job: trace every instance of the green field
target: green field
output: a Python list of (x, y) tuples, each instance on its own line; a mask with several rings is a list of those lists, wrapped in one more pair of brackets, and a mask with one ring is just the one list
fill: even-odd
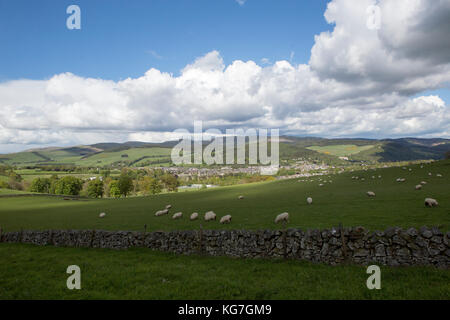
[[(65, 201), (61, 198), (49, 197), (0, 198), (0, 226), (7, 230), (32, 229), (79, 229), (142, 230), (145, 223), (149, 230), (167, 230), (198, 229), (202, 223), (204, 228), (217, 229), (223, 228), (244, 229), (278, 228), (273, 222), (275, 215), (286, 211), (290, 213), (290, 227), (311, 228), (328, 228), (342, 223), (346, 226), (354, 226), (361, 225), (370, 229), (382, 229), (388, 226), (415, 227), (426, 225), (439, 225), (446, 230), (450, 229), (450, 179), (450, 161), (427, 164), (422, 170), (418, 165), (412, 166), (412, 172), (398, 168), (393, 168), (353, 172), (333, 176), (285, 180), (217, 188), (192, 192), (169, 193), (146, 197), (138, 197), (122, 199), (89, 199)], [(233, 215), (233, 224), (221, 225), (217, 222), (190, 221), (187, 216), (194, 211), (202, 213), (213, 209), (219, 216), (229, 214)], [(154, 213), (168, 204), (173, 205), (172, 212), (182, 211), (185, 215), (183, 219), (173, 221), (170, 216), (155, 217)], [(424, 207), (424, 200), (427, 196), (437, 199), (441, 206), (431, 209)], [(423, 180), (428, 182), (421, 191), (414, 190), (414, 186)], [(376, 192), (376, 198), (368, 198), (366, 194), (368, 190)], [(352, 174), (365, 177), (365, 181), (351, 179)], [(403, 183), (395, 182), (396, 177), (404, 177), (408, 180)], [(310, 195), (313, 199), (313, 205), (307, 205), (305, 199)], [(98, 218), (99, 212), (107, 212), (107, 217), (103, 220)], [(238, 200), (238, 195), (244, 195), (246, 199)], [(332, 181), (320, 186), (323, 180)], [(435, 173), (441, 173), (444, 177), (437, 177)], [(383, 178), (371, 179), (372, 175)], [(433, 177), (428, 176), (428, 172), (433, 172)]]
[(312, 150), (329, 155), (333, 155), (339, 157), (347, 157), (361, 152), (364, 151), (372, 149), (377, 148), (377, 146), (371, 145), (365, 145), (361, 146), (353, 145), (330, 145), (326, 146), (311, 146), (306, 149)]
[(171, 148), (151, 147), (153, 148), (131, 148), (124, 150), (114, 150), (95, 153), (92, 152), (85, 155), (75, 151), (71, 152), (66, 150), (45, 150), (34, 152), (23, 152), (4, 155), (0, 155), (0, 163), (11, 165), (25, 166), (26, 165), (50, 165), (54, 164), (63, 165), (72, 165), (89, 167), (104, 166), (119, 162), (126, 162), (136, 166), (147, 161), (158, 162), (158, 165), (167, 165), (170, 161)]
[[(0, 257), (8, 263), (0, 263), (0, 299), (441, 299), (446, 300), (450, 299), (450, 271), (437, 269), (432, 267), (413, 267), (405, 268), (381, 267), (381, 290), (368, 290), (366, 286), (367, 275), (365, 267), (348, 265), (331, 267), (326, 265), (297, 261), (235, 259), (223, 257), (189, 256), (180, 256), (137, 248), (122, 251), (98, 249), (48, 247), (36, 247), (31, 245), (9, 244), (0, 244)], [(66, 286), (67, 275), (66, 270), (68, 266), (75, 264), (81, 268), (81, 290), (68, 290)]]
[[(123, 199), (73, 200), (45, 196), (0, 198), (0, 226), (6, 231), (25, 229), (80, 229), (143, 230), (144, 224), (148, 226), (147, 230), (165, 230), (198, 229), (202, 223), (204, 229), (251, 229), (280, 228), (273, 221), (276, 214), (286, 211), (290, 213), (289, 227), (312, 228), (329, 228), (342, 222), (344, 226), (363, 226), (372, 230), (395, 226), (407, 227), (438, 226), (444, 231), (450, 230), (450, 161), (442, 161), (424, 165), (422, 170), (419, 165), (411, 166), (412, 171), (395, 168), (351, 172), (339, 175), (258, 183), (191, 192), (173, 193)], [(0, 256), (5, 263), (0, 263), (0, 299), (142, 299), (446, 299), (450, 298), (450, 271), (426, 267), (382, 267), (382, 290), (370, 291), (365, 286), (367, 275), (363, 266), (347, 265), (334, 267), (299, 261), (233, 259), (225, 257), (181, 256), (138, 248), (122, 251), (96, 249), (41, 247), (18, 244), (0, 244)], [(202, 213), (213, 209), (218, 215), (233, 214), (233, 223), (223, 226), (217, 222), (189, 221), (187, 215), (194, 211)], [(82, 290), (74, 292), (66, 289), (65, 284), (67, 277), (65, 270), (71, 264), (78, 264), (82, 270)], [(167, 204), (173, 204), (172, 212), (182, 211), (186, 214), (181, 220), (172, 220), (170, 216), (155, 217), (153, 213)], [(436, 198), (441, 206), (432, 209), (424, 207), (423, 201), (426, 196)], [(421, 191), (414, 190), (414, 186), (423, 180), (428, 182)], [(376, 198), (367, 198), (368, 189), (376, 193)], [(305, 200), (307, 196), (313, 197), (313, 205), (307, 205)], [(407, 178), (405, 183), (399, 183), (394, 180), (399, 177)], [(99, 212), (107, 212), (106, 218), (98, 219)], [(356, 175), (366, 181), (350, 179)], [(239, 195), (245, 195), (244, 200), (237, 200)]]

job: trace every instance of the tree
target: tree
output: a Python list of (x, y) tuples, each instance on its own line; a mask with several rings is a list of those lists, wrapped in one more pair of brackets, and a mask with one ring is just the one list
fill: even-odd
[(133, 181), (131, 177), (126, 173), (122, 173), (119, 178), (118, 182), (118, 186), (120, 191), (120, 194), (125, 196), (125, 197), (130, 193), (133, 188)]
[(49, 178), (43, 178), (37, 177), (39, 178), (34, 179), (31, 184), (30, 189), (31, 192), (44, 193), (50, 193), (51, 182)]
[(170, 174), (164, 174), (161, 178), (161, 180), (165, 188), (169, 191), (177, 191), (179, 184), (179, 183), (178, 179), (174, 176)]
[(72, 176), (66, 176), (62, 178), (57, 180), (56, 181), (54, 190), (55, 194), (69, 195), (79, 195), (80, 192), (83, 186), (83, 182), (82, 180)]
[(114, 180), (115, 181), (111, 181), (111, 183), (109, 185), (109, 193), (110, 197), (119, 198), (121, 195), (120, 189), (118, 183), (118, 181)]
[(87, 192), (89, 197), (96, 198), (102, 197), (104, 193), (104, 186), (103, 181), (100, 180), (100, 179), (97, 179), (89, 181), (88, 186)]
[(157, 194), (161, 192), (161, 185), (159, 181), (155, 178), (146, 176), (141, 180), (140, 181), (140, 187), (142, 191), (144, 191), (145, 194), (149, 194), (149, 193), (153, 194)]

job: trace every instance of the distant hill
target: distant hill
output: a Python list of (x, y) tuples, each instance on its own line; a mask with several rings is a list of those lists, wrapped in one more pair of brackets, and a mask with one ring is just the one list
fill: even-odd
[[(374, 140), (376, 139), (329, 139), (314, 137), (305, 137), (283, 136), (280, 140), (280, 160), (287, 160), (301, 158), (338, 164), (347, 161), (368, 161), (372, 162), (405, 161), (427, 159), (443, 159), (446, 152), (450, 151), (450, 139), (441, 139), (435, 138), (431, 139), (409, 138)], [(113, 165), (132, 166), (153, 166), (170, 165), (171, 148), (176, 145), (179, 141), (171, 141), (160, 143), (154, 143), (131, 141), (123, 143), (102, 143), (69, 147), (55, 147), (29, 150), (22, 152), (0, 155), (0, 164), (20, 166), (55, 165), (96, 166), (100, 167)], [(204, 142), (205, 146), (210, 142)]]

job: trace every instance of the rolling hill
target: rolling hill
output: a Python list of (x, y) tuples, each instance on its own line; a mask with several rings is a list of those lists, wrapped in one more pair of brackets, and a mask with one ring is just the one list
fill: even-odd
[[(346, 161), (384, 162), (391, 161), (405, 161), (427, 159), (443, 159), (446, 152), (450, 151), (450, 139), (428, 139), (410, 138), (375, 140), (367, 139), (329, 139), (310, 137), (304, 137), (282, 136), (280, 140), (280, 160), (287, 160), (299, 158), (303, 158), (331, 163), (342, 163)], [(68, 165), (90, 167), (96, 166), (100, 167), (120, 165), (136, 167), (147, 166), (164, 166), (170, 164), (171, 148), (176, 145), (178, 141), (170, 141), (162, 143), (151, 143), (132, 141), (123, 143), (100, 143), (92, 145), (67, 147), (55, 147), (39, 149), (33, 149), (21, 152), (0, 155), (0, 164), (12, 165), (20, 167), (50, 165)], [(345, 157), (349, 160), (341, 160)]]

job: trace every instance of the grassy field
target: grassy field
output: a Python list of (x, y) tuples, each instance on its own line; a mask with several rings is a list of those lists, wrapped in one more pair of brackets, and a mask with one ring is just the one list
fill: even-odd
[[(325, 228), (338, 225), (341, 221), (345, 226), (362, 225), (369, 229), (383, 229), (388, 226), (414, 227), (439, 225), (443, 231), (450, 229), (450, 160), (425, 165), (422, 170), (419, 165), (411, 166), (412, 171), (394, 168), (350, 172), (346, 174), (242, 185), (190, 192), (162, 194), (157, 196), (111, 200), (66, 200), (48, 197), (0, 197), (0, 226), (6, 231), (25, 229), (85, 229), (142, 230), (145, 223), (150, 230), (198, 229), (201, 223), (206, 229), (248, 229), (279, 228), (272, 222), (277, 213), (288, 211), (291, 217), (289, 227), (312, 228)], [(226, 257), (180, 256), (138, 248), (122, 251), (95, 249), (44, 247), (21, 244), (0, 244), (0, 299), (446, 299), (450, 298), (450, 271), (426, 267), (396, 268), (382, 266), (382, 290), (370, 291), (365, 286), (367, 275), (364, 267), (352, 265), (332, 266), (296, 261), (231, 259)], [(229, 213), (233, 215), (233, 223), (223, 226), (217, 222), (189, 221), (187, 215), (194, 211), (202, 213), (213, 209), (219, 216)], [(65, 288), (67, 265), (78, 264), (82, 271), (82, 291), (71, 291)], [(170, 216), (155, 217), (154, 212), (167, 204), (173, 204), (172, 212), (182, 211), (186, 214), (181, 220), (172, 220)], [(437, 198), (441, 206), (431, 209), (425, 208), (423, 202), (425, 197)], [(423, 180), (428, 182), (421, 191), (414, 190), (414, 185)], [(369, 190), (376, 192), (376, 198), (368, 198), (365, 193)], [(306, 196), (313, 197), (313, 205), (306, 205)], [(405, 177), (407, 182), (399, 183), (394, 180), (399, 177)], [(98, 219), (98, 213), (107, 212), (106, 218)], [(366, 181), (350, 179), (356, 175)], [(240, 194), (246, 197), (242, 200), (237, 200)]]
[[(324, 265), (297, 261), (232, 259), (223, 257), (181, 256), (167, 253), (155, 252), (143, 248), (124, 251), (97, 249), (45, 247), (14, 244), (0, 244), (0, 257), (9, 263), (0, 263), (0, 299), (441, 299), (446, 300), (450, 299), (450, 271), (437, 269), (430, 267), (413, 267), (405, 268), (381, 267), (381, 290), (368, 290), (366, 286), (367, 275), (365, 267), (349, 265), (332, 267)], [(66, 270), (68, 266), (75, 264), (81, 268), (81, 290), (68, 290), (66, 286), (67, 277)]]
[(146, 161), (157, 161), (168, 160), (164, 163), (159, 163), (159, 165), (169, 164), (171, 148), (163, 148), (155, 147), (153, 148), (130, 148), (126, 150), (114, 151), (107, 151), (99, 153), (93, 153), (89, 155), (83, 155), (63, 150), (45, 150), (37, 152), (23, 152), (4, 155), (0, 155), (0, 163), (11, 165), (26, 166), (24, 165), (61, 164), (84, 166), (101, 166), (110, 165), (116, 162), (122, 161), (131, 162), (136, 162), (135, 166)]
[[(290, 213), (290, 227), (311, 228), (327, 228), (338, 225), (341, 221), (345, 226), (354, 226), (361, 225), (370, 229), (383, 229), (388, 226), (417, 227), (424, 225), (439, 225), (444, 230), (450, 230), (450, 161), (426, 164), (422, 170), (418, 165), (411, 166), (412, 172), (398, 168), (391, 168), (347, 173), (340, 175), (288, 180), (223, 187), (193, 192), (170, 193), (153, 196), (122, 199), (101, 199), (65, 200), (53, 197), (36, 197), (0, 198), (0, 225), (4, 230), (35, 229), (77, 229), (142, 230), (145, 223), (149, 230), (169, 230), (198, 229), (202, 223), (204, 228), (213, 229), (227, 228), (234, 229), (248, 229), (277, 228), (273, 221), (276, 214), (286, 211)], [(190, 221), (187, 216), (195, 211), (201, 214), (212, 209), (220, 216), (231, 213), (234, 221), (228, 225), (222, 225), (217, 222)], [(171, 203), (173, 213), (181, 211), (186, 215), (180, 220), (172, 220), (170, 215), (155, 218), (154, 213), (167, 205)], [(424, 200), (427, 196), (437, 199), (440, 204), (436, 209), (425, 208)], [(423, 180), (428, 182), (421, 191), (414, 190), (414, 186)], [(376, 192), (376, 198), (368, 198), (366, 194), (368, 190)], [(351, 179), (352, 174), (365, 177), (365, 181)], [(305, 199), (310, 195), (313, 199), (313, 204), (308, 206)], [(407, 182), (399, 183), (394, 180), (398, 177), (405, 177)], [(99, 212), (107, 212), (107, 217), (103, 219), (98, 218)], [(244, 195), (244, 200), (238, 200), (238, 195)], [(444, 177), (437, 177), (435, 173), (441, 173)], [(427, 176), (430, 171), (434, 176)]]
[(360, 152), (372, 149), (376, 146), (372, 145), (366, 145), (362, 146), (352, 145), (330, 145), (326, 146), (312, 146), (307, 148), (307, 149), (330, 155), (339, 156), (337, 157), (346, 156), (350, 156), (354, 154), (356, 154)]

